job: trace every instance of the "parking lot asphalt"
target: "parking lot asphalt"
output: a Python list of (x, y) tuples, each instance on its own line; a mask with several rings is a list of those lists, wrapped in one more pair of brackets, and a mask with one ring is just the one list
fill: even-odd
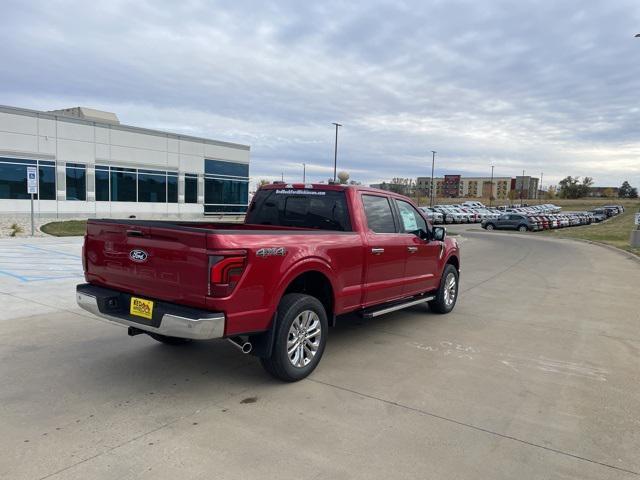
[(343, 319), (330, 335), (323, 361), (309, 379), (285, 385), (266, 376), (254, 357), (242, 355), (226, 341), (203, 342), (180, 347), (164, 346), (143, 335), (128, 338), (125, 330), (98, 320), (75, 306), (74, 285), (81, 281), (80, 239), (0, 240), (0, 479), (139, 479), (352, 478), (513, 479), (528, 478), (623, 479), (640, 477), (640, 336), (639, 265), (628, 258), (598, 246), (533, 236), (491, 233), (461, 228), (463, 262), (460, 299), (453, 313), (441, 317), (420, 306), (371, 320)]

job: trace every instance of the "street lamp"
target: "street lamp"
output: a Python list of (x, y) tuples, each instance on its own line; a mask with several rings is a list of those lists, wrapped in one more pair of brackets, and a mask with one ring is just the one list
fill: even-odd
[(338, 132), (338, 128), (344, 125), (334, 122), (331, 123), (336, 126), (335, 127), (335, 134), (334, 155), (334, 172), (333, 179), (334, 183), (336, 182), (337, 166), (337, 152)]
[(492, 205), (493, 194), (494, 188), (494, 180), (493, 182), (494, 176), (494, 165), (492, 165), (491, 168), (491, 173), (490, 192), (490, 199), (489, 197), (490, 203), (490, 208)]
[(524, 184), (525, 170), (523, 169), (521, 181), (520, 197), (521, 203), (520, 201), (520, 206), (522, 206), (523, 194), (524, 188)]
[(301, 183), (306, 184), (306, 165), (305, 163), (301, 164), (303, 165), (303, 182)]
[[(539, 192), (542, 192), (543, 178), (543, 172), (541, 172), (540, 183), (537, 194), (536, 196), (539, 198), (540, 201), (539, 195)], [(540, 203), (539, 201), (538, 203)]]
[(434, 206), (433, 205), (434, 191), (434, 173), (435, 157), (436, 151), (431, 151), (432, 153), (432, 166), (431, 179), (430, 200), (430, 207)]

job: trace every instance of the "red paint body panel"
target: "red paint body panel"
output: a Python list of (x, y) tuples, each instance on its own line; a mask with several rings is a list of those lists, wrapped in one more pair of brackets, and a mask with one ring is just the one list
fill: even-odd
[[(447, 237), (444, 242), (422, 240), (412, 233), (376, 234), (368, 229), (360, 197), (364, 192), (409, 201), (404, 197), (388, 192), (356, 186), (312, 185), (317, 190), (345, 190), (353, 232), (342, 232), (267, 225), (227, 224), (196, 222), (89, 220), (84, 248), (86, 260), (85, 277), (88, 282), (145, 297), (226, 313), (226, 336), (263, 331), (269, 328), (278, 304), (288, 285), (301, 274), (311, 271), (322, 273), (329, 280), (333, 292), (334, 314), (338, 315), (409, 296), (437, 289), (444, 265), (452, 256), (459, 265), (459, 249), (455, 240)], [(213, 297), (209, 291), (209, 258), (217, 255), (246, 255), (245, 268), (237, 284), (227, 297)], [(130, 252), (136, 249), (144, 250), (149, 256), (140, 264), (130, 257)], [(285, 248), (285, 255), (258, 255), (258, 250), (267, 248)], [(384, 248), (384, 255), (373, 255), (371, 248)], [(283, 188), (279, 185), (262, 188)]]

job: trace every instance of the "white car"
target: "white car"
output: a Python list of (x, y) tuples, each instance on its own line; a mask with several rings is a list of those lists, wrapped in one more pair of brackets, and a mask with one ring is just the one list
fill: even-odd
[(440, 224), (444, 223), (444, 215), (440, 212), (432, 208), (428, 207), (419, 207), (420, 209), (430, 221), (434, 224)]

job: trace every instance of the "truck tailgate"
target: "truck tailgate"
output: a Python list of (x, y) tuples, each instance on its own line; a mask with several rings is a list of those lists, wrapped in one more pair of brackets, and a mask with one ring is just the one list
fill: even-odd
[(87, 234), (85, 244), (86, 275), (87, 281), (141, 296), (198, 307), (205, 307), (208, 282), (208, 256), (206, 252), (207, 230), (170, 224), (163, 225), (159, 222), (148, 222), (97, 220), (90, 220), (87, 225)]

